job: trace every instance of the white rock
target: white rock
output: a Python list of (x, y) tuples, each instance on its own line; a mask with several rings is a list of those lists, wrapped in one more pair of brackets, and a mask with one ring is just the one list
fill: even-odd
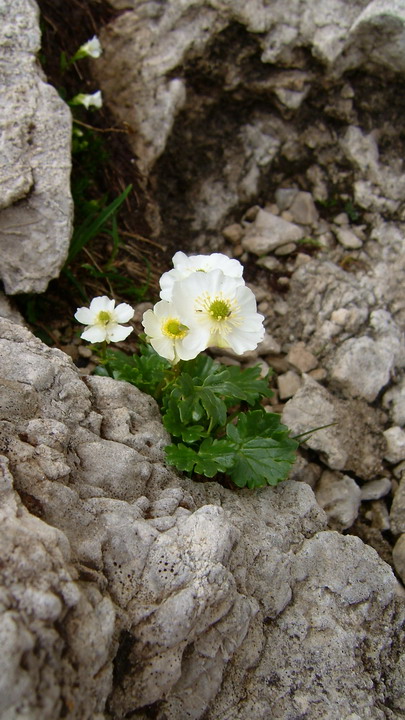
[(383, 395), (383, 407), (389, 409), (393, 422), (397, 425), (401, 426), (405, 425), (405, 378), (403, 378), (400, 384), (392, 387)]
[(291, 214), (294, 222), (304, 225), (314, 226), (318, 222), (319, 216), (312, 197), (311, 193), (300, 191), (295, 196), (292, 203), (288, 209)]
[(327, 514), (329, 523), (331, 527), (342, 530), (349, 528), (354, 522), (357, 517), (361, 499), (361, 492), (359, 486), (351, 477), (326, 470), (322, 475), (315, 491), (317, 501)]
[(242, 242), (244, 249), (257, 255), (264, 255), (273, 251), (277, 248), (288, 243), (301, 239), (304, 235), (304, 231), (296, 225), (287, 221), (280, 217), (271, 214), (264, 210), (260, 209), (255, 220), (247, 230)]
[(335, 234), (339, 243), (344, 247), (348, 249), (358, 249), (362, 247), (363, 243), (354, 232), (349, 229), (345, 228), (336, 228)]
[(389, 478), (383, 477), (378, 479), (368, 482), (361, 486), (361, 501), (377, 500), (383, 497), (389, 493), (391, 489), (392, 484)]
[(292, 346), (289, 351), (287, 357), (288, 362), (302, 372), (306, 373), (317, 367), (318, 363), (317, 358), (308, 350), (303, 342), (299, 342)]
[(394, 426), (384, 431), (384, 435), (387, 445), (387, 449), (384, 456), (389, 462), (395, 464), (405, 460), (405, 431), (398, 426)]
[(343, 342), (330, 362), (330, 371), (331, 379), (344, 390), (354, 397), (362, 397), (371, 402), (375, 399), (380, 391), (388, 382), (390, 378), (390, 372), (393, 366), (394, 359), (392, 349), (385, 341), (376, 341), (366, 335), (358, 338), (351, 338)]

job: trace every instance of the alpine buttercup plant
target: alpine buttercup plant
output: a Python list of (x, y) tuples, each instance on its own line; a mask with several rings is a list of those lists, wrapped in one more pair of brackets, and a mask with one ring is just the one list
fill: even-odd
[[(161, 409), (163, 424), (171, 435), (172, 443), (166, 447), (166, 461), (197, 479), (201, 477), (229, 477), (237, 487), (258, 488), (276, 484), (286, 478), (294, 461), (298, 442), (289, 436), (288, 428), (281, 424), (279, 415), (268, 412), (262, 401), (272, 396), (268, 377), (262, 378), (259, 366), (242, 369), (238, 366), (225, 366), (213, 360), (205, 351), (211, 347), (228, 348), (238, 355), (255, 349), (264, 336), (263, 316), (257, 312), (255, 296), (243, 281), (243, 267), (239, 262), (219, 253), (190, 256), (178, 251), (173, 258), (173, 269), (163, 274), (160, 282), (162, 299), (142, 315), (145, 338), (139, 353), (129, 356), (118, 350), (107, 350), (96, 373), (132, 383), (155, 398)], [(115, 308), (115, 302), (105, 297), (94, 299), (88, 308), (80, 308), (74, 317), (87, 326), (81, 337), (92, 342), (112, 342), (125, 339), (132, 329), (120, 324), (131, 319), (130, 308), (125, 302)]]

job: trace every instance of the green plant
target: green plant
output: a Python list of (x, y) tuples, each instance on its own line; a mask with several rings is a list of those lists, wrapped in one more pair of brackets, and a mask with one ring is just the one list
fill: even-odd
[(150, 345), (142, 345), (139, 355), (128, 356), (119, 351), (107, 350), (106, 364), (97, 368), (97, 373), (132, 383), (155, 398), (161, 409), (163, 424), (172, 436), (172, 443), (166, 447), (167, 462), (183, 471), (212, 478), (219, 473), (225, 473), (236, 486), (253, 489), (276, 484), (286, 478), (294, 462), (298, 442), (289, 436), (289, 430), (281, 423), (279, 415), (267, 412), (260, 402), (272, 395), (267, 378), (260, 378), (260, 366), (242, 369), (236, 366), (224, 366), (203, 353), (188, 361), (181, 361), (174, 366), (155, 352)]

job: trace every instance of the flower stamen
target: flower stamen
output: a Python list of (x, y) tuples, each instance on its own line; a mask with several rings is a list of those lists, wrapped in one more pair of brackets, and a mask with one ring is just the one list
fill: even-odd
[(171, 339), (176, 340), (181, 340), (188, 334), (189, 328), (183, 324), (176, 318), (169, 317), (165, 319), (161, 326), (162, 335), (163, 334)]
[(112, 319), (110, 313), (106, 311), (100, 311), (97, 315), (96, 319), (95, 324), (99, 325), (104, 326), (104, 327), (110, 323)]

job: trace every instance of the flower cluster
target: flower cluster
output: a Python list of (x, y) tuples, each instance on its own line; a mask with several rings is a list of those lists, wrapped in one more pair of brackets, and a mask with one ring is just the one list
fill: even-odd
[(195, 358), (201, 351), (213, 346), (232, 349), (237, 355), (254, 349), (264, 336), (263, 316), (257, 313), (256, 302), (253, 292), (246, 286), (242, 276), (244, 267), (237, 261), (219, 253), (208, 255), (187, 256), (182, 252), (177, 252), (173, 258), (173, 269), (163, 274), (160, 281), (162, 299), (151, 309), (144, 313), (142, 323), (149, 342), (159, 355), (174, 363)]

